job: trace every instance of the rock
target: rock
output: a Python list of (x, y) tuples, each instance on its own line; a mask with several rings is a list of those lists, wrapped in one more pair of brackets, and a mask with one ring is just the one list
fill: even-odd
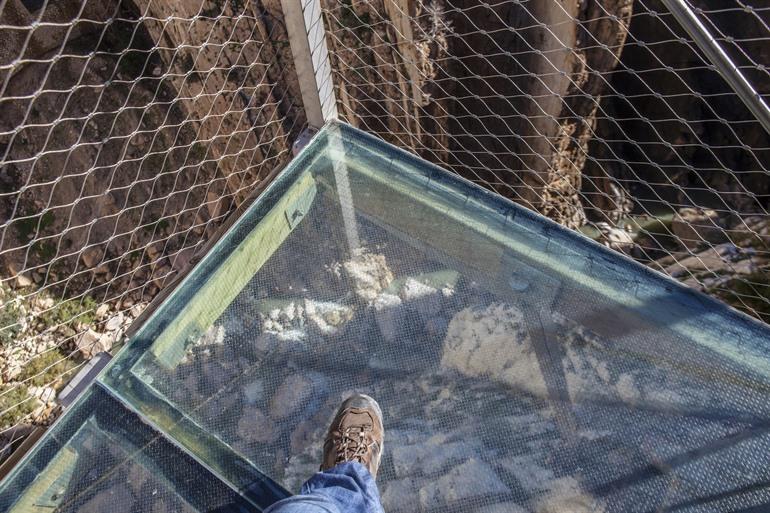
[(400, 297), (395, 295), (386, 293), (382, 293), (373, 302), (375, 320), (383, 338), (387, 342), (392, 342), (401, 339), (407, 327), (406, 318), (406, 312)]
[(237, 432), (239, 436), (247, 442), (270, 443), (274, 442), (280, 437), (280, 431), (273, 421), (258, 408), (244, 408), (243, 414), (239, 420), (237, 426)]
[(144, 310), (146, 308), (146, 304), (136, 304), (131, 307), (129, 311), (129, 315), (134, 319), (138, 317)]
[(500, 303), (491, 305), (484, 309), (477, 307), (466, 308), (457, 313), (450, 321), (445, 340), (441, 362), (443, 368), (456, 370), (470, 377), (487, 377), (509, 386), (525, 390), (537, 396), (546, 397), (547, 391), (536, 353), (520, 310), (510, 305)]
[(304, 312), (307, 323), (317, 331), (324, 335), (332, 335), (337, 333), (353, 316), (353, 311), (350, 307), (332, 302), (325, 302), (305, 300), (304, 305)]
[(37, 305), (43, 310), (47, 310), (53, 307), (55, 303), (54, 299), (48, 296), (37, 296), (36, 301)]
[(49, 403), (55, 400), (57, 394), (55, 389), (51, 387), (40, 387), (37, 391), (36, 396), (44, 403)]
[(351, 260), (343, 264), (343, 268), (349, 280), (356, 295), (362, 300), (366, 302), (371, 302), (375, 300), (380, 292), (389, 286), (393, 279), (393, 275), (386, 262), (384, 255), (368, 253), (364, 248), (359, 248), (354, 254)]
[(612, 344), (603, 340), (593, 332), (555, 312), (552, 317), (556, 325), (560, 327), (558, 337), (564, 347), (564, 356), (562, 360), (563, 373), (569, 396), (573, 403), (578, 403), (587, 398), (602, 397), (613, 400), (619, 400), (632, 404), (638, 400), (640, 392), (631, 373), (622, 374), (611, 370), (608, 364), (607, 354)]
[(191, 247), (182, 250), (172, 257), (172, 268), (178, 271), (182, 271), (186, 269), (189, 265), (192, 260), (194, 253), (195, 248)]
[(581, 490), (580, 485), (576, 479), (572, 477), (564, 477), (551, 482), (549, 486), (549, 490), (546, 494), (535, 501), (534, 513), (556, 513), (560, 512), (579, 513), (602, 513), (606, 512), (606, 506), (601, 500), (591, 496)]
[(512, 502), (505, 502), (503, 503), (499, 503), (486, 505), (473, 510), (473, 513), (528, 513), (528, 510), (516, 503)]
[(307, 376), (299, 373), (295, 373), (287, 377), (279, 386), (270, 401), (269, 410), (270, 417), (274, 419), (283, 419), (299, 411), (311, 397), (313, 393), (313, 381)]
[(78, 350), (80, 351), (84, 358), (89, 359), (100, 352), (106, 351), (100, 342), (100, 334), (91, 329), (87, 329), (78, 339), (76, 345)]
[(412, 445), (396, 445), (390, 450), (397, 478), (422, 475), (428, 477), (442, 472), (453, 466), (478, 456), (481, 449), (481, 443), (457, 442), (444, 443), (443, 438), (439, 437), (423, 443)]
[(399, 294), (400, 298), (408, 307), (417, 311), (424, 322), (437, 314), (441, 309), (441, 294), (438, 289), (432, 287), (412, 278), (407, 278)]
[(628, 251), (632, 249), (635, 244), (631, 234), (620, 228), (611, 225), (605, 222), (597, 222), (596, 227), (600, 233), (597, 241), (605, 245), (606, 246), (619, 251)]
[(405, 478), (387, 481), (382, 488), (381, 501), (384, 510), (390, 512), (397, 512), (401, 511), (411, 513), (415, 510), (415, 498), (418, 497), (420, 488), (424, 486), (423, 481), (412, 478)]
[(109, 304), (105, 303), (102, 303), (96, 310), (95, 314), (97, 318), (102, 319), (107, 315), (110, 309)]
[(244, 402), (248, 405), (252, 406), (256, 404), (259, 400), (263, 398), (264, 394), (264, 385), (263, 380), (258, 378), (244, 386), (241, 390), (244, 398)]
[(708, 248), (694, 255), (685, 257), (665, 268), (665, 273), (673, 277), (678, 278), (689, 277), (700, 273), (707, 272), (712, 275), (726, 272), (729, 268), (730, 253), (734, 247), (731, 243), (726, 243), (714, 247)]
[(111, 350), (114, 343), (118, 338), (118, 331), (114, 332), (103, 333), (99, 336), (99, 340), (98, 344), (101, 348), (101, 350), (94, 353), (95, 354), (102, 351), (107, 352)]
[(225, 330), (223, 326), (213, 325), (209, 327), (199, 340), (199, 345), (205, 346), (218, 345), (223, 344), (225, 337)]
[(505, 485), (494, 471), (491, 466), (484, 462), (476, 459), (470, 459), (464, 463), (454, 467), (445, 475), (424, 485), (419, 491), (419, 499), (420, 505), (423, 510), (444, 508), (457, 502), (506, 494), (510, 493), (510, 489)]
[(725, 241), (727, 237), (721, 223), (718, 212), (711, 209), (689, 208), (681, 208), (673, 218), (671, 227), (672, 231), (682, 245), (688, 249), (692, 249), (703, 243), (717, 243)]
[(102, 257), (102, 251), (97, 247), (93, 247), (85, 249), (80, 256), (85, 266), (89, 269), (93, 269), (100, 261)]
[(513, 474), (522, 488), (530, 494), (538, 494), (550, 489), (552, 482), (556, 479), (553, 471), (543, 465), (548, 456), (544, 451), (537, 451), (530, 454), (518, 456), (508, 456), (500, 459), (501, 466)]
[(124, 317), (123, 312), (117, 312), (114, 316), (109, 319), (105, 324), (105, 329), (110, 331), (114, 331), (119, 329), (123, 325)]
[(18, 288), (25, 288), (33, 285), (33, 280), (28, 277), (27, 275), (23, 274), (18, 274), (15, 281), (17, 289)]

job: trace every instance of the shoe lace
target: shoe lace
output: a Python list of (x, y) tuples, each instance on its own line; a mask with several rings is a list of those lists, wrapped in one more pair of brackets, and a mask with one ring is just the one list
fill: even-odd
[(338, 433), (336, 442), (337, 450), (337, 455), (335, 463), (339, 464), (346, 461), (357, 461), (364, 464), (364, 460), (374, 442), (369, 441), (370, 437), (367, 433), (371, 431), (371, 427), (363, 426), (351, 426)]

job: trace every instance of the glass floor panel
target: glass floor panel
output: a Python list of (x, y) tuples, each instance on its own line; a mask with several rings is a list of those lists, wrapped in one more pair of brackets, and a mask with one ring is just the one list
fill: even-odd
[(761, 511), (770, 508), (770, 332), (767, 327), (524, 209), (344, 124), (327, 125), (236, 223), (145, 324), (99, 380), (101, 385), (259, 509), (294, 491), (318, 468), (324, 432), (339, 402), (355, 390), (371, 394), (381, 403), (385, 416), (386, 450), (378, 479), (386, 512), (560, 512)]
[(0, 511), (18, 513), (106, 513), (143, 513), (248, 512), (257, 510), (188, 455), (167, 441), (97, 385), (92, 387), (45, 437), (25, 461), (0, 489)]

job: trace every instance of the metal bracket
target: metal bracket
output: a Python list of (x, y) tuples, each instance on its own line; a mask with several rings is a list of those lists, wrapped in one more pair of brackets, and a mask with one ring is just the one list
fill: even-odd
[(110, 354), (105, 352), (100, 352), (93, 357), (75, 376), (64, 388), (60, 393), (58, 399), (59, 403), (65, 408), (72, 404), (77, 397), (91, 384), (99, 373), (107, 364), (112, 358)]

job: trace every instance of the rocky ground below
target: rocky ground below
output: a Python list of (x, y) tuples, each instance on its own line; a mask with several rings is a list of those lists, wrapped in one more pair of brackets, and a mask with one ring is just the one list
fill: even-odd
[(0, 433), (12, 428), (21, 429), (30, 424), (46, 425), (56, 418), (60, 410), (57, 403), (57, 394), (82, 366), (87, 361), (100, 352), (109, 351), (123, 342), (125, 331), (135, 317), (142, 312), (147, 304), (141, 302), (122, 309), (118, 305), (98, 304), (89, 296), (63, 300), (44, 290), (35, 290), (32, 282), (22, 277), (15, 282), (16, 288), (2, 287), (0, 291), (0, 396)]
[(712, 211), (687, 210), (673, 221), (672, 230), (688, 247), (683, 251), (676, 251), (653, 262), (652, 266), (691, 287), (722, 300), (735, 308), (766, 322), (770, 322), (770, 219), (766, 216), (751, 216), (740, 219), (725, 220)]
[[(663, 491), (672, 477), (665, 472), (613, 487), (617, 477), (691, 449), (702, 450), (734, 427), (686, 412), (735, 408), (732, 385), (713, 387), (705, 379), (639, 358), (636, 337), (610, 339), (558, 310), (543, 310), (532, 300), (527, 284), (518, 284), (512, 297), (499, 297), (462, 273), (408, 254), (392, 255), (385, 249), (359, 252), (350, 261), (324, 266), (325, 277), (302, 282), (302, 273), (296, 273), (295, 299), (268, 300), (254, 291), (269, 289), (270, 279), (261, 274), (209, 331), (188, 345), (178, 365), (170, 369), (145, 358), (135, 372), (200, 424), (294, 492), (318, 468), (325, 431), (339, 402), (354, 390), (370, 393), (382, 403), (388, 432), (380, 479), (383, 503), (389, 512), (582, 512), (638, 511), (639, 497), (652, 496), (660, 500), (687, 499), (687, 489), (666, 497)], [(558, 343), (545, 353), (538, 333), (544, 323), (555, 327)], [(335, 301), (317, 293), (331, 289), (349, 291)], [(401, 271), (408, 261), (409, 274)]]

